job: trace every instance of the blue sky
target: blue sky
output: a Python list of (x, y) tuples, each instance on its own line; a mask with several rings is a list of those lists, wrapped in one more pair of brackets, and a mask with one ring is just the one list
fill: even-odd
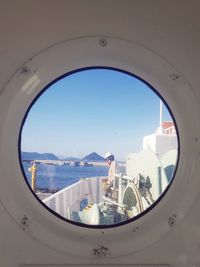
[[(94, 151), (103, 156), (108, 151), (113, 152), (118, 160), (125, 160), (127, 153), (132, 152), (139, 152), (142, 148), (142, 142), (143, 136), (153, 133), (159, 125), (159, 110), (160, 100), (156, 94), (145, 84), (132, 76), (117, 71), (105, 69), (91, 69), (72, 74), (60, 80), (47, 89), (40, 97), (32, 107), (28, 115), (23, 128), (21, 147), (22, 151), (46, 152), (50, 152), (60, 156), (74, 156), (81, 157)], [(163, 120), (171, 120), (171, 117), (164, 107)]]

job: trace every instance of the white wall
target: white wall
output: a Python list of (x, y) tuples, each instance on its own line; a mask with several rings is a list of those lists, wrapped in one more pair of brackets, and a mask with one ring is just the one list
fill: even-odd
[(146, 136), (143, 139), (143, 149), (149, 149), (153, 151), (153, 152), (157, 154), (162, 155), (171, 150), (176, 149), (177, 149), (178, 146), (177, 137), (176, 135), (162, 134), (154, 134)]

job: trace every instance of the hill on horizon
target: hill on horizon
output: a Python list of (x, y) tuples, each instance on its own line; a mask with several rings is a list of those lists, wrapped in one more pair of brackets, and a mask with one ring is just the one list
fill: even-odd
[(81, 159), (84, 161), (98, 161), (102, 162), (105, 161), (104, 158), (95, 152), (93, 152), (87, 155), (83, 158)]
[[(56, 154), (50, 153), (45, 153), (31, 152), (27, 152), (23, 151), (22, 150), (21, 155), (22, 160), (59, 160), (60, 158), (55, 155)], [(92, 152), (81, 159), (82, 158), (71, 157), (65, 157), (64, 160), (69, 160), (74, 161), (78, 160), (87, 161), (91, 161), (96, 162), (94, 161), (104, 162), (104, 158), (95, 152)]]
[(52, 153), (46, 153), (30, 152), (23, 152), (22, 150), (21, 154), (22, 160), (58, 160), (58, 157), (56, 156)]

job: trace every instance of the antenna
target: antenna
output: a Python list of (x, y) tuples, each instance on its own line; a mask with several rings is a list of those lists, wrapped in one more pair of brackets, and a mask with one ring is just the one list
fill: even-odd
[(160, 130), (162, 134), (162, 124), (163, 110), (163, 103), (161, 99), (160, 100)]

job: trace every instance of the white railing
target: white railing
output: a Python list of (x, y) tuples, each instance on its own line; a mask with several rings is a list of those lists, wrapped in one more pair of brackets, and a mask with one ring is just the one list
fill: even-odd
[(171, 134), (176, 135), (176, 130), (174, 126), (171, 126), (165, 129), (163, 129), (163, 133), (166, 134)]
[(57, 213), (66, 218), (70, 219), (70, 215), (72, 210), (75, 211), (79, 211), (80, 209), (80, 203), (82, 200), (87, 199), (88, 203), (100, 203), (104, 194), (102, 186), (102, 179), (106, 177), (93, 177), (91, 178), (85, 178), (72, 185), (69, 186), (46, 198), (43, 201), (48, 207)]

